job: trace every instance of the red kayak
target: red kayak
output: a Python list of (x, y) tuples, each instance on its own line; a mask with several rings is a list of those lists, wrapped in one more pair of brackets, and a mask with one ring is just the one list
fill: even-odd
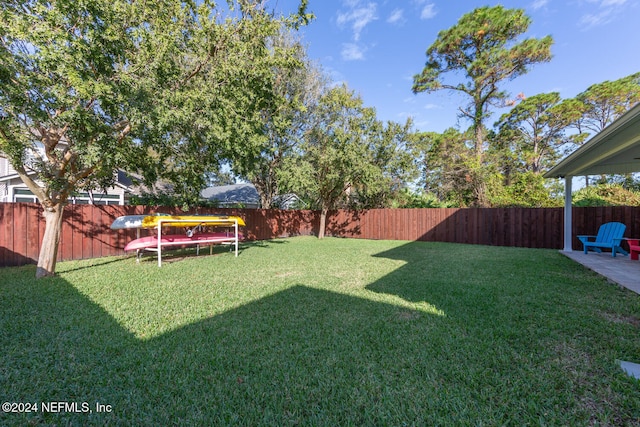
[[(161, 239), (161, 246), (185, 245), (203, 243), (231, 243), (235, 242), (235, 237), (234, 233), (220, 232), (195, 233), (191, 238), (184, 234), (176, 235), (164, 235)], [(126, 251), (153, 248), (157, 248), (158, 244), (157, 236), (148, 236), (133, 240), (126, 245), (124, 249)], [(238, 239), (239, 241), (243, 239), (243, 235), (238, 232)]]

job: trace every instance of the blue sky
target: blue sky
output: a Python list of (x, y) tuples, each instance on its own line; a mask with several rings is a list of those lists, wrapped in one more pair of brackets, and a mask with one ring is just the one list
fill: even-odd
[[(334, 82), (343, 82), (362, 96), (365, 105), (376, 109), (379, 119), (404, 122), (410, 115), (417, 130), (442, 132), (449, 127), (467, 128), (469, 123), (457, 119), (457, 107), (467, 101), (463, 96), (444, 91), (414, 95), (411, 91), (413, 76), (421, 71), (426, 60), (425, 51), (436, 39), (438, 32), (456, 24), (460, 17), (478, 7), (501, 5), (507, 8), (523, 8), (533, 22), (524, 37), (540, 37), (551, 35), (554, 39), (551, 62), (534, 66), (528, 74), (512, 81), (503, 87), (514, 96), (521, 92), (528, 96), (553, 91), (559, 92), (563, 98), (572, 98), (592, 84), (615, 79), (640, 71), (640, 0), (536, 0), (492, 2), (469, 0), (370, 0), (309, 0), (309, 9), (317, 18), (301, 32), (310, 57), (322, 65)], [(280, 11), (293, 10), (298, 3), (294, 0), (270, 0), (270, 4)], [(505, 110), (497, 110), (489, 120), (492, 125)]]

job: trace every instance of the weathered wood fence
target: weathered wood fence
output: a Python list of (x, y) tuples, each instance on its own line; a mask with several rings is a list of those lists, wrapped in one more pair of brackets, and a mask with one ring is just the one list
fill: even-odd
[[(377, 209), (361, 211), (335, 211), (330, 213), (327, 223), (327, 235), (351, 238), (433, 241), (502, 246), (560, 249), (563, 245), (563, 208), (489, 208), (467, 209), (448, 208), (444, 209)], [(109, 226), (117, 216), (163, 212), (176, 214), (181, 212), (172, 209), (129, 206), (74, 205), (66, 207), (58, 256), (59, 260), (83, 259), (123, 254), (123, 248), (136, 234), (135, 230), (111, 230)], [(0, 203), (0, 266), (13, 266), (36, 262), (44, 229), (44, 222), (39, 204), (23, 203)], [(280, 237), (317, 234), (320, 213), (313, 211), (300, 211), (245, 209), (201, 209), (199, 213), (220, 213), (237, 215), (243, 218), (247, 225), (243, 231), (249, 240), (262, 240)], [(640, 207), (592, 207), (588, 208), (573, 208), (573, 235), (595, 233), (600, 224), (611, 221), (620, 221), (627, 225), (626, 237), (640, 237)], [(574, 249), (582, 247), (574, 236)]]

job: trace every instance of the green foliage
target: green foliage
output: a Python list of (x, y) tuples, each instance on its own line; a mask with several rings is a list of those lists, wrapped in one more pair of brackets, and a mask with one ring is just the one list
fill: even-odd
[(282, 32), (269, 39), (274, 53), (290, 55), (292, 64), (278, 65), (272, 68), (272, 86), (273, 94), (268, 105), (261, 112), (262, 127), (255, 129), (264, 135), (254, 156), (239, 156), (232, 154), (230, 159), (234, 172), (254, 184), (260, 196), (262, 207), (268, 209), (276, 202), (275, 198), (286, 185), (283, 181), (283, 169), (287, 165), (286, 160), (295, 154), (305, 134), (310, 131), (313, 113), (322, 94), (327, 88), (327, 78), (319, 67), (310, 61), (301, 43), (291, 32)]
[(415, 177), (416, 171), (412, 156), (409, 150), (409, 142), (412, 137), (411, 127), (412, 123), (410, 119), (404, 125), (390, 121), (384, 124), (377, 121), (367, 137), (367, 145), (366, 160), (369, 166), (362, 179), (353, 182), (353, 190), (349, 202), (350, 208), (379, 208), (388, 206), (391, 202), (404, 187), (407, 181)]
[(163, 193), (157, 194), (144, 193), (144, 194), (130, 196), (130, 204), (133, 205), (160, 207), (175, 207), (187, 212), (197, 207), (202, 207), (215, 208), (219, 207), (218, 201), (205, 200), (201, 199), (196, 200), (190, 199), (185, 199), (179, 195)]
[(209, 172), (205, 174), (206, 178), (206, 186), (218, 186), (231, 185), (236, 183), (236, 179), (233, 173), (230, 171), (220, 168), (214, 172)]
[[(259, 1), (241, 2), (241, 13), (239, 17), (231, 16), (216, 23), (201, 41), (205, 58), (177, 91), (171, 89), (166, 92), (163, 103), (157, 103), (156, 116), (152, 123), (159, 134), (153, 149), (158, 150), (159, 175), (175, 183), (176, 192), (186, 199), (200, 191), (205, 185), (204, 177), (210, 171), (219, 169), (221, 164), (229, 162), (234, 174), (251, 178), (264, 162), (263, 155), (270, 151), (270, 130), (287, 128), (286, 118), (276, 114), (288, 105), (287, 93), (282, 87), (289, 83), (287, 79), (303, 65), (299, 44), (278, 43), (282, 34), (298, 26), (307, 16), (295, 16), (276, 19)], [(147, 171), (154, 172), (157, 168), (149, 167)], [(279, 116), (272, 122), (267, 118)]]
[[(422, 73), (414, 76), (413, 93), (434, 91), (444, 89), (462, 92), (470, 98), (470, 102), (460, 110), (464, 117), (471, 120), (475, 138), (474, 143), (475, 152), (479, 156), (483, 150), (483, 122), (488, 115), (490, 106), (502, 103), (508, 95), (499, 89), (501, 83), (527, 73), (531, 65), (542, 62), (548, 62), (551, 58), (550, 47), (553, 41), (549, 35), (541, 39), (526, 39), (516, 43), (516, 39), (527, 31), (531, 21), (522, 9), (506, 9), (501, 6), (494, 7), (482, 7), (462, 16), (456, 25), (439, 33), (437, 39), (427, 50), (427, 61)], [(450, 74), (463, 76), (467, 81), (459, 82), (445, 80), (445, 76)]]
[(407, 188), (403, 188), (396, 196), (391, 207), (396, 208), (439, 208), (454, 207), (447, 203), (440, 201), (436, 195), (431, 193), (427, 193), (423, 191), (413, 191)]
[[(217, 6), (213, 1), (185, 2), (177, 0), (156, 0), (141, 2), (122, 0), (37, 0), (27, 1), (8, 0), (1, 3), (0, 60), (0, 150), (8, 156), (21, 178), (48, 212), (58, 212), (75, 191), (107, 187), (113, 183), (117, 167), (140, 172), (151, 182), (161, 177), (173, 180), (175, 191), (191, 204), (197, 198), (206, 173), (223, 158), (234, 154), (253, 157), (260, 140), (260, 113), (274, 96), (270, 86), (273, 65), (292, 66), (289, 56), (269, 50), (266, 40), (284, 26), (296, 27), (308, 21), (305, 11), (306, 1), (302, 1), (297, 15), (277, 19), (263, 7), (262, 2), (250, 0), (228, 1), (228, 8)], [(47, 224), (39, 265), (53, 275), (60, 224), (50, 214)]]
[(593, 183), (597, 185), (604, 184), (609, 184), (621, 186), (623, 188), (640, 194), (640, 174), (636, 173), (635, 174), (613, 175), (608, 176), (606, 175), (602, 176)]
[[(3, 59), (0, 65), (0, 106), (0, 150), (8, 154), (17, 172), (46, 208), (63, 203), (74, 190), (100, 187), (112, 182), (114, 166), (122, 161), (123, 149), (133, 154), (130, 123), (125, 110), (129, 104), (136, 104), (147, 95), (144, 89), (136, 87), (136, 81), (144, 76), (138, 61), (139, 46), (128, 33), (140, 32), (137, 17), (141, 10), (134, 5), (121, 1), (61, 1), (53, 3), (33, 0), (29, 2), (5, 1), (1, 10), (3, 25), (0, 47)], [(33, 180), (30, 172), (37, 172), (42, 187)], [(176, 19), (182, 22), (182, 15)]]
[[(506, 9), (502, 6), (478, 8), (462, 16), (454, 26), (439, 33), (437, 39), (427, 50), (427, 61), (422, 73), (414, 76), (413, 93), (430, 92), (445, 89), (463, 93), (469, 98), (468, 104), (460, 109), (462, 116), (470, 120), (472, 124), (474, 161), (470, 162), (463, 174), (470, 187), (471, 194), (459, 199), (460, 203), (478, 206), (487, 206), (486, 176), (490, 173), (483, 160), (486, 142), (485, 120), (490, 114), (490, 107), (503, 104), (509, 94), (499, 89), (502, 83), (527, 73), (531, 65), (549, 61), (551, 57), (550, 48), (554, 40), (549, 36), (539, 39), (529, 38), (517, 42), (518, 37), (526, 32), (530, 24), (530, 19), (522, 9)], [(463, 76), (464, 80), (460, 82), (447, 79), (451, 75)], [(467, 202), (470, 195), (471, 201)]]
[(563, 205), (563, 199), (552, 196), (552, 192), (548, 186), (548, 182), (538, 173), (529, 171), (527, 172), (514, 174), (511, 178), (509, 185), (505, 186), (502, 182), (502, 177), (498, 176), (493, 178), (494, 182), (488, 186), (490, 188), (489, 195), (491, 206), (496, 207), (533, 207), (537, 208), (546, 207), (559, 207)]
[(410, 155), (404, 148), (411, 124), (400, 125), (391, 122), (384, 125), (376, 119), (375, 110), (363, 106), (361, 98), (342, 86), (330, 90), (321, 98), (313, 116), (313, 124), (300, 148), (298, 158), (290, 158), (285, 178), (289, 185), (289, 190), (309, 201), (312, 207), (324, 210), (350, 206), (355, 207), (383, 206), (394, 191), (404, 184), (404, 176), (410, 169)]
[[(519, 103), (507, 101), (507, 94), (499, 89), (501, 83), (527, 73), (531, 65), (551, 60), (550, 48), (553, 42), (550, 36), (537, 39), (517, 40), (529, 28), (530, 20), (521, 9), (506, 9), (501, 6), (479, 8), (461, 17), (456, 25), (439, 33), (437, 39), (427, 50), (427, 61), (422, 73), (414, 76), (413, 93), (446, 89), (465, 94), (470, 102), (460, 108), (462, 116), (470, 120), (472, 135), (464, 135), (448, 129), (444, 134), (426, 133), (416, 135), (414, 147), (421, 171), (420, 184), (430, 193), (457, 206), (552, 206), (557, 204), (555, 188), (547, 188), (539, 176), (565, 154), (568, 148), (586, 141), (590, 132), (598, 132), (640, 100), (640, 72), (611, 82), (607, 81), (593, 85), (573, 99), (561, 100), (557, 93), (540, 94), (526, 98), (523, 94), (518, 95)], [(484, 123), (492, 106), (505, 106), (516, 105), (496, 123), (496, 131), (486, 134)], [(578, 133), (568, 133), (569, 127), (576, 127)], [(628, 186), (633, 187), (632, 179), (626, 181)]]
[(576, 96), (574, 100), (581, 104), (581, 115), (574, 124), (581, 134), (586, 134), (583, 140), (590, 134), (594, 134), (598, 133), (640, 101), (640, 72), (612, 81), (606, 81), (592, 85)]
[(433, 132), (417, 133), (413, 136), (411, 145), (418, 162), (418, 167), (420, 175), (419, 182), (427, 193), (432, 193), (442, 202), (453, 206), (462, 207), (474, 205), (478, 197), (477, 191), (484, 186), (488, 177), (488, 168), (478, 161), (473, 148), (472, 135), (468, 132), (462, 133), (455, 129), (450, 128), (441, 134)]
[(585, 187), (575, 192), (572, 197), (574, 207), (575, 206), (640, 206), (640, 192), (625, 189), (621, 186), (609, 184)]
[(498, 134), (493, 137), (492, 148), (498, 151), (504, 151), (501, 158), (507, 162), (502, 167), (507, 173), (530, 171), (536, 173), (543, 172), (551, 166), (560, 158), (562, 147), (572, 141), (571, 137), (566, 135), (566, 130), (580, 115), (580, 110), (573, 108), (570, 103), (562, 103), (559, 93), (554, 92), (525, 98), (507, 113), (502, 116), (495, 126), (499, 128)]
[(336, 208), (342, 203), (346, 203), (346, 193), (352, 180), (352, 173), (357, 171), (363, 153), (362, 136), (352, 124), (373, 119), (373, 110), (363, 109), (361, 99), (356, 97), (343, 86), (331, 90), (322, 96), (313, 119), (313, 125), (307, 135), (297, 158), (290, 159), (286, 178), (292, 192), (299, 194), (304, 198), (312, 201), (314, 208), (331, 209)]

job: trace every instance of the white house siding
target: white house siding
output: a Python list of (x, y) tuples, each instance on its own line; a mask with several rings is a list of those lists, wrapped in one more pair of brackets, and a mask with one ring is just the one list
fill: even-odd
[(9, 197), (8, 190), (8, 185), (4, 182), (0, 182), (0, 202), (5, 202), (9, 201), (8, 198)]
[(17, 174), (16, 173), (16, 172), (9, 162), (8, 159), (4, 158), (0, 158), (0, 178), (4, 176)]

